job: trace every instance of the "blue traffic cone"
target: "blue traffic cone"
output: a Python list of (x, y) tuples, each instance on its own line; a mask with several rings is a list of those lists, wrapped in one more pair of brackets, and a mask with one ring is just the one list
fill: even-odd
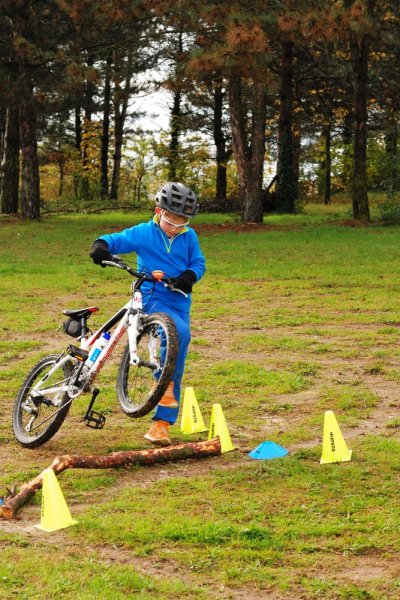
[(288, 454), (288, 451), (286, 449), (271, 441), (263, 442), (257, 447), (248, 454), (252, 458), (261, 460), (268, 459), (279, 458), (284, 456)]

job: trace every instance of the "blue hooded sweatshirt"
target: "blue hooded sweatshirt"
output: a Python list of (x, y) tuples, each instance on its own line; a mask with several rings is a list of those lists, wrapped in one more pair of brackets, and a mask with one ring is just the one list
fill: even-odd
[[(133, 252), (137, 253), (137, 271), (149, 273), (155, 270), (162, 270), (167, 276), (176, 277), (189, 268), (196, 274), (196, 281), (200, 280), (205, 271), (205, 260), (200, 248), (198, 239), (194, 230), (186, 226), (174, 238), (169, 238), (162, 230), (159, 225), (157, 215), (151, 221), (137, 225), (119, 232), (99, 237), (107, 243), (112, 254), (125, 254)], [(171, 291), (158, 282), (155, 286), (149, 282), (145, 282), (142, 287), (144, 305), (149, 297), (155, 300), (160, 300), (166, 305), (186, 312), (190, 312), (191, 294), (186, 298), (182, 295)]]

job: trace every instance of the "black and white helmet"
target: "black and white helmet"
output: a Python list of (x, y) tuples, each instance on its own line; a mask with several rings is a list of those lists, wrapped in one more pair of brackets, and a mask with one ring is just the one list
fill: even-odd
[(174, 214), (187, 217), (192, 217), (196, 215), (198, 211), (198, 205), (196, 196), (192, 190), (181, 183), (173, 182), (168, 182), (160, 188), (156, 195), (156, 205)]

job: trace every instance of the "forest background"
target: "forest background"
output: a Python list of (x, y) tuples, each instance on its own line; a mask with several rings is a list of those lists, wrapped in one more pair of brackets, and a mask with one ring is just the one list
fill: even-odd
[[(219, 1), (53, 0), (2, 0), (0, 4), (0, 298), (3, 332), (0, 342), (0, 496), (34, 478), (60, 454), (142, 449), (146, 422), (130, 420), (117, 409), (114, 390), (118, 355), (103, 376), (97, 408), (107, 415), (107, 428), (97, 431), (82, 426), (87, 400), (76, 402), (58, 437), (33, 453), (16, 445), (11, 428), (11, 414), (18, 388), (34, 362), (66, 342), (62, 332), (55, 333), (65, 307), (101, 305), (100, 319), (114, 312), (129, 288), (117, 270), (97, 269), (87, 257), (91, 242), (102, 231), (122, 230), (147, 218), (155, 190), (167, 179), (182, 180), (198, 192), (202, 210), (194, 223), (207, 259), (207, 274), (194, 293), (193, 336), (184, 383), (194, 388), (207, 424), (213, 402), (222, 405), (236, 450), (206, 461), (187, 461), (143, 469), (93, 471), (71, 470), (59, 481), (77, 525), (48, 536), (33, 526), (40, 520), (40, 493), (16, 520), (0, 523), (0, 597), (7, 599), (93, 598), (193, 599), (347, 599), (398, 600), (400, 587), (398, 518), (400, 403), (398, 295), (400, 278), (399, 227), (385, 225), (400, 222), (398, 136), (399, 91), (399, 4), (378, 0)], [(326, 410), (335, 411), (353, 460), (336, 465), (320, 465), (323, 417)], [(290, 452), (282, 461), (253, 461), (247, 453), (264, 440), (275, 440)], [(148, 127), (150, 98), (155, 91), (168, 106), (168, 125), (158, 130)], [(189, 440), (175, 426), (173, 441)]]
[[(394, 222), (400, 218), (397, 194), (399, 182), (398, 136), (400, 65), (399, 2), (370, 0), (283, 0), (215, 2), (123, 0), (36, 0), (3, 0), (0, 7), (0, 212), (35, 219), (50, 211), (97, 211), (112, 208), (143, 208), (164, 180), (183, 180), (200, 194), (203, 210), (239, 211), (244, 222), (262, 222), (264, 212), (295, 213), (310, 197), (318, 195), (327, 205), (338, 192), (351, 196), (353, 218), (370, 221), (370, 193), (377, 190), (380, 218)], [(146, 130), (146, 98), (155, 91), (165, 95), (169, 126), (158, 131)]]

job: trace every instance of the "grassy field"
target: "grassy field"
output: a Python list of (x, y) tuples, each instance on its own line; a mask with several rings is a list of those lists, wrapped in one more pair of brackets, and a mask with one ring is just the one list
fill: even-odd
[[(400, 269), (400, 229), (373, 224), (365, 227), (349, 221), (348, 205), (308, 206), (297, 216), (268, 216), (263, 226), (243, 226), (231, 215), (202, 215), (195, 222), (207, 261), (207, 275), (195, 288), (192, 324), (193, 337), (183, 385), (194, 387), (206, 424), (214, 402), (221, 403), (236, 450), (211, 459), (153, 466), (108, 470), (68, 470), (58, 478), (76, 525), (49, 535), (33, 527), (40, 522), (40, 491), (14, 522), (0, 521), (0, 599), (36, 599), (179, 599), (396, 599), (400, 596), (399, 535), (400, 431), (399, 313)], [(70, 339), (55, 330), (62, 320), (61, 309), (97, 305), (102, 311), (93, 316), (93, 328), (127, 301), (130, 281), (119, 272), (95, 267), (87, 256), (93, 239), (100, 234), (129, 226), (149, 216), (116, 214), (53, 216), (32, 224), (0, 217), (0, 307), (2, 335), (0, 341), (0, 495), (14, 483), (19, 486), (37, 475), (59, 455), (67, 453), (100, 453), (148, 447), (142, 437), (148, 427), (149, 417), (134, 421), (120, 413), (115, 394), (116, 358), (97, 380), (102, 390), (96, 405), (108, 416), (104, 430), (88, 430), (81, 422), (88, 398), (78, 398), (58, 435), (36, 451), (23, 449), (13, 439), (10, 419), (14, 399), (27, 370), (43, 355), (62, 348)], [(352, 455), (350, 463), (320, 465), (324, 411), (333, 409)], [(276, 442), (290, 451), (285, 458), (265, 461), (252, 460), (247, 453), (265, 439)], [(171, 430), (174, 441), (206, 440), (207, 434), (187, 436), (180, 432), (179, 423)]]

